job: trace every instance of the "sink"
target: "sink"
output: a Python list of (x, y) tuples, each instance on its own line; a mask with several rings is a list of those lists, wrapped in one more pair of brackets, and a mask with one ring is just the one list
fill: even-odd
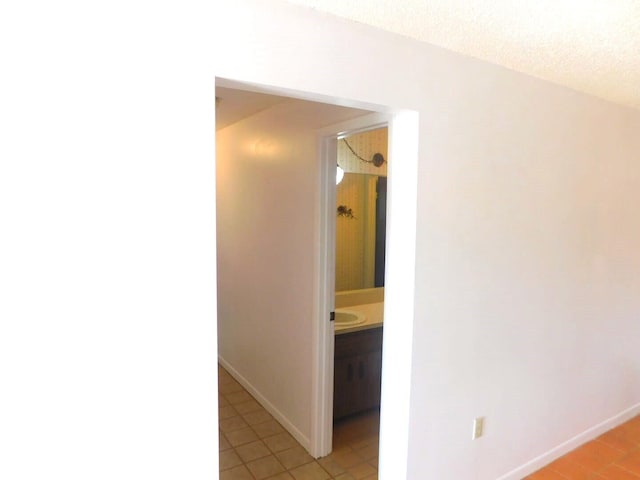
[(360, 312), (355, 311), (351, 310), (340, 309), (335, 311), (335, 322), (336, 326), (351, 326), (358, 325), (364, 323), (366, 319), (365, 315)]

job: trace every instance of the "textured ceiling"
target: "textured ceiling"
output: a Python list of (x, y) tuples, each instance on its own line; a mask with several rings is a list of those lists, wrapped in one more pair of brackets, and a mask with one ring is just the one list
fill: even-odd
[(640, 109), (640, 0), (287, 0), (291, 3), (302, 5), (433, 44), (494, 63), (615, 102)]

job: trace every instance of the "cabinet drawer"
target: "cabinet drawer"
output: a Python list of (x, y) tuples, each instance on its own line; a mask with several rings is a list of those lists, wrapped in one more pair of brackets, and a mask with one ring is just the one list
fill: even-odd
[(382, 326), (377, 328), (364, 330), (335, 336), (335, 357), (340, 358), (375, 351), (382, 350)]

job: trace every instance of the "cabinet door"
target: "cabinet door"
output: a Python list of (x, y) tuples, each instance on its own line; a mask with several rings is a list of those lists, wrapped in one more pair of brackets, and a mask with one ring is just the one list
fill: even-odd
[(356, 357), (346, 357), (344, 358), (336, 358), (334, 366), (334, 418), (339, 418), (353, 413), (357, 408), (357, 401), (356, 396), (359, 385), (356, 374)]
[(364, 368), (364, 374), (361, 380), (360, 389), (362, 391), (361, 406), (362, 410), (379, 407), (380, 403), (381, 387), (381, 373), (382, 351), (374, 351), (364, 355), (362, 360)]
[(380, 406), (382, 328), (369, 330), (336, 336), (334, 364), (334, 418), (339, 418)]

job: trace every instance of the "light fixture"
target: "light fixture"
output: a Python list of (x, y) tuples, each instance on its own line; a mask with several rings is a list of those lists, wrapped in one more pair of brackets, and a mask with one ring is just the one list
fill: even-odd
[(336, 185), (340, 184), (344, 176), (344, 170), (338, 165), (337, 164), (336, 175)]
[(357, 153), (348, 142), (345, 138), (341, 138), (351, 152), (356, 157), (363, 162), (371, 164), (377, 167), (381, 167), (385, 162), (384, 156), (380, 153), (375, 153), (370, 160), (364, 158)]

